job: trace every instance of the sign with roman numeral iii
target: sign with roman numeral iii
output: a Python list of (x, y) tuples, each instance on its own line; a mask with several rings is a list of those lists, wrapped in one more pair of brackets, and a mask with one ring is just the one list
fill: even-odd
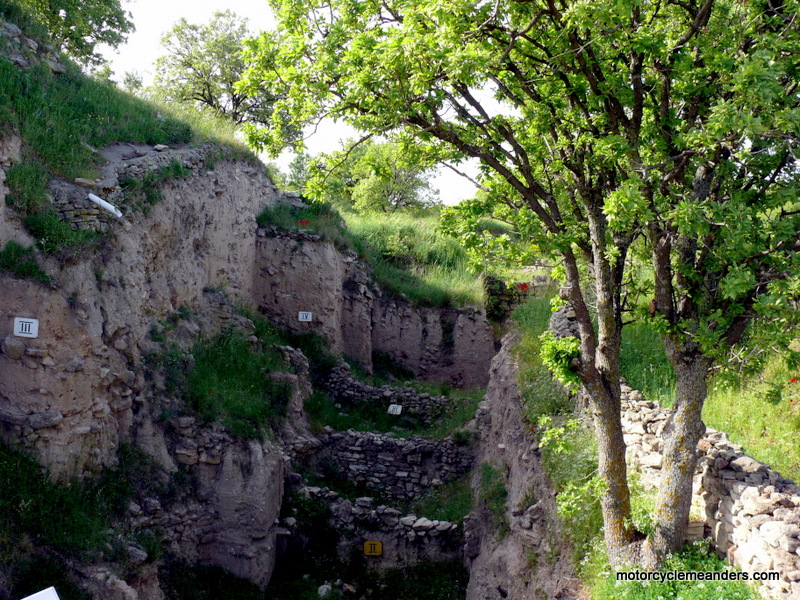
[(19, 337), (36, 338), (38, 337), (39, 323), (38, 319), (16, 317), (14, 320), (14, 335)]

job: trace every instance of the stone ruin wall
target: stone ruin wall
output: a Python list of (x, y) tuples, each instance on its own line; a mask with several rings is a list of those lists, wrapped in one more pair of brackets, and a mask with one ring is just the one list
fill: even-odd
[[(247, 165), (222, 160), (213, 171), (195, 169), (188, 177), (163, 184), (163, 200), (152, 207), (148, 215), (130, 213), (115, 223), (114, 237), (88, 260), (43, 258), (43, 269), (54, 279), (51, 286), (0, 274), (0, 430), (8, 443), (26, 446), (58, 478), (96, 470), (114, 462), (118, 445), (130, 435), (133, 403), (145, 387), (141, 369), (143, 356), (160, 349), (149, 339), (152, 326), (181, 307), (200, 311), (206, 286), (222, 286), (233, 300), (245, 301), (251, 296), (254, 276), (256, 213), (263, 205), (279, 201), (267, 176), (255, 176)], [(38, 339), (13, 336), (13, 317), (37, 318), (40, 322)], [(165, 160), (169, 152), (150, 152), (154, 161)]]
[(389, 437), (377, 433), (349, 431), (323, 433), (320, 437), (322, 447), (313, 459), (312, 466), (335, 471), (336, 475), (379, 495), (405, 501), (410, 501), (468, 472), (473, 464), (473, 455), (468, 447), (461, 447), (449, 440), (439, 441), (416, 437), (406, 439)]
[(401, 406), (402, 415), (425, 424), (431, 424), (451, 410), (457, 401), (452, 398), (417, 392), (411, 388), (401, 388), (390, 386), (370, 386), (354, 379), (351, 374), (350, 367), (347, 363), (343, 363), (333, 369), (324, 384), (325, 389), (334, 400), (345, 406), (350, 406), (361, 403), (370, 403), (380, 405), (385, 412), (391, 404)]
[[(463, 554), (463, 533), (457, 524), (447, 521), (433, 520), (413, 514), (405, 514), (394, 508), (381, 504), (376, 507), (374, 499), (369, 497), (358, 498), (354, 501), (343, 499), (336, 493), (325, 488), (303, 487), (299, 492), (303, 497), (317, 499), (327, 504), (329, 512), (329, 523), (338, 534), (337, 553), (342, 562), (350, 560), (354, 552), (361, 553), (366, 542), (381, 542), (383, 555), (366, 557), (369, 568), (386, 569), (401, 567), (421, 562), (437, 562), (461, 559)], [(297, 523), (292, 518), (282, 521), (290, 536)]]
[[(773, 570), (780, 572), (781, 581), (762, 584), (761, 591), (771, 598), (789, 600), (800, 598), (800, 487), (763, 464), (744, 454), (740, 445), (731, 443), (725, 433), (708, 428), (698, 445), (698, 465), (693, 484), (693, 504), (704, 517), (704, 526), (720, 553), (726, 556), (730, 563), (748, 573)], [(649, 489), (658, 489), (662, 461), (661, 436), (670, 412), (654, 402), (644, 400), (640, 392), (623, 385), (623, 426), (629, 466), (640, 471), (643, 485)]]

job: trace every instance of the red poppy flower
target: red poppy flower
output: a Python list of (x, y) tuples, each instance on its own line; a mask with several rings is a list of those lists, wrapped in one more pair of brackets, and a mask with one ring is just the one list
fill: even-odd
[(797, 378), (793, 378), (789, 381), (792, 383), (797, 383), (798, 379)]
[(529, 289), (529, 285), (526, 283), (518, 283), (518, 288), (522, 291), (528, 291)]

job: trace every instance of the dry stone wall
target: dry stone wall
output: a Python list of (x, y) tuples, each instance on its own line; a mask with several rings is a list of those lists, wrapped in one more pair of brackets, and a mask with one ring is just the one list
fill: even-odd
[(325, 388), (334, 400), (345, 406), (350, 406), (361, 403), (376, 404), (382, 407), (385, 412), (390, 405), (399, 405), (402, 410), (401, 414), (425, 424), (429, 424), (445, 415), (454, 405), (454, 399), (443, 396), (437, 396), (426, 393), (420, 393), (410, 388), (401, 388), (390, 386), (370, 386), (354, 379), (351, 374), (350, 367), (347, 363), (343, 363), (332, 369), (325, 382)]
[(411, 500), (469, 471), (474, 458), (468, 448), (458, 446), (450, 441), (438, 441), (417, 437), (398, 439), (375, 433), (348, 430), (347, 432), (327, 433), (321, 437), (322, 446), (314, 460), (315, 467), (335, 471), (336, 475), (382, 496), (405, 500)]
[[(375, 506), (374, 498), (362, 497), (352, 502), (325, 488), (305, 487), (299, 491), (303, 497), (320, 500), (328, 504), (329, 522), (338, 535), (337, 553), (342, 561), (349, 561), (354, 552), (362, 553), (365, 542), (380, 542), (382, 546), (382, 556), (367, 557), (370, 568), (387, 569), (422, 562), (437, 562), (460, 559), (463, 551), (463, 535), (457, 524), (447, 521), (433, 520), (413, 514), (404, 514), (400, 511), (385, 505)], [(288, 524), (290, 531), (296, 524), (294, 520), (285, 519), (284, 525)]]
[[(800, 599), (800, 487), (763, 464), (744, 454), (740, 445), (731, 443), (725, 433), (708, 428), (698, 445), (698, 465), (693, 487), (693, 503), (703, 513), (706, 532), (710, 535), (719, 552), (727, 556), (730, 563), (748, 573), (775, 570), (781, 573), (781, 581), (764, 583), (760, 588), (767, 597), (785, 600)], [(629, 466), (638, 469), (646, 487), (658, 488), (662, 458), (660, 437), (670, 413), (653, 402), (644, 400), (640, 392), (623, 385), (623, 425)]]

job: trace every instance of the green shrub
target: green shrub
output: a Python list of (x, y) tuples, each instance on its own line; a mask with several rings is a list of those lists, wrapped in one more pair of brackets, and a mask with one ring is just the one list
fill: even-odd
[(256, 352), (249, 345), (243, 333), (229, 331), (212, 340), (201, 342), (193, 348), (194, 365), (187, 377), (186, 396), (191, 405), (204, 418), (211, 421), (220, 420), (233, 436), (247, 438), (256, 438), (262, 435), (265, 428), (275, 423), (284, 416), (289, 394), (288, 384), (275, 383), (267, 374), (271, 371), (285, 369), (285, 365), (277, 352)]
[(29, 232), (37, 239), (37, 244), (42, 251), (48, 254), (54, 254), (72, 251), (87, 247), (96, 242), (100, 239), (100, 235), (92, 231), (84, 230), (73, 230), (71, 226), (60, 218), (53, 207), (47, 207), (41, 211), (25, 216), (24, 223)]
[(46, 283), (51, 281), (50, 277), (44, 273), (33, 255), (33, 250), (30, 248), (25, 248), (13, 241), (8, 241), (0, 252), (0, 272), (4, 271), (9, 272), (15, 277), (20, 278), (29, 278)]

